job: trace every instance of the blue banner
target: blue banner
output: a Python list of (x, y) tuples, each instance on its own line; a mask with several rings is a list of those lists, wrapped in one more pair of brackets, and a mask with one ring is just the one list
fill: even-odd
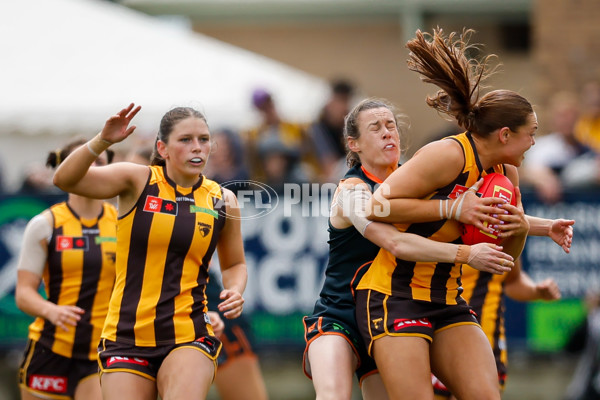
[[(258, 197), (238, 196), (242, 201), (242, 227), (249, 275), (244, 312), (249, 318), (257, 346), (293, 346), (302, 347), (304, 343), (301, 317), (311, 312), (322, 285), (328, 252), (327, 219), (331, 194), (336, 187), (311, 185), (297, 190), (289, 190), (268, 203)], [(506, 315), (507, 333), (509, 340), (526, 344), (531, 349), (551, 351), (560, 349), (574, 323), (582, 318), (584, 311), (580, 300), (589, 288), (600, 288), (600, 190), (568, 192), (564, 202), (553, 205), (546, 205), (537, 201), (532, 193), (524, 192), (524, 208), (529, 215), (541, 217), (576, 219), (575, 234), (571, 254), (566, 254), (547, 237), (529, 237), (522, 257), (523, 267), (536, 282), (551, 276), (557, 281), (565, 300), (549, 303), (518, 303), (507, 300)], [(27, 335), (27, 326), (33, 319), (18, 310), (14, 302), (14, 288), (16, 281), (16, 267), (24, 228), (28, 220), (52, 204), (64, 200), (65, 196), (51, 196), (29, 197), (6, 195), (0, 197), (0, 348), (23, 344)], [(216, 256), (210, 268), (218, 270), (218, 260)]]

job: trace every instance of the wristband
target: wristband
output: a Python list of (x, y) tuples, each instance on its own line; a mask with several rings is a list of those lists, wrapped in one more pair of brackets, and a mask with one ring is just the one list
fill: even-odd
[(107, 149), (113, 144), (109, 141), (104, 139), (99, 134), (87, 142), (87, 147), (90, 153), (96, 157), (98, 157), (101, 153)]
[(466, 245), (459, 245), (458, 248), (455, 258), (454, 262), (456, 263), (467, 264), (469, 260), (470, 250), (471, 250), (470, 246)]

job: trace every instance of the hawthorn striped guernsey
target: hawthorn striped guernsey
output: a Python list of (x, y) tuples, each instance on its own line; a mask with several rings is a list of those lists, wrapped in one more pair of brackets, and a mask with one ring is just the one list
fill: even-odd
[(166, 167), (151, 166), (148, 182), (133, 209), (118, 219), (117, 246), (116, 282), (102, 336), (107, 340), (144, 347), (191, 342), (206, 334), (207, 313), (205, 289), (208, 278), (208, 266), (226, 219), (221, 187), (215, 182), (201, 176), (197, 184), (189, 188), (180, 187), (166, 175)]
[(47, 298), (50, 302), (60, 305), (75, 305), (85, 310), (80, 321), (66, 332), (42, 318), (38, 318), (29, 326), (29, 338), (52, 350), (56, 354), (69, 358), (97, 360), (97, 349), (115, 278), (116, 230), (117, 211), (114, 206), (104, 202), (102, 211), (96, 220), (82, 219), (64, 202), (52, 206), (49, 210), (53, 218), (53, 235), (48, 245), (48, 256), (43, 278)]
[[(465, 303), (462, 298), (461, 263), (425, 262), (414, 262), (395, 258), (390, 252), (380, 248), (379, 253), (366, 273), (361, 280), (357, 289), (371, 289), (389, 295), (436, 303), (451, 305)], [(444, 187), (439, 188), (424, 198), (425, 200), (454, 198), (474, 184), (484, 175), (491, 172), (496, 172), (504, 174), (504, 165), (497, 165), (484, 172), (478, 157), (471, 133), (466, 132), (461, 134), (445, 138), (445, 140), (454, 140), (461, 146), (465, 161), (462, 171), (454, 180)], [(416, 234), (436, 241), (461, 244), (461, 227), (458, 221), (452, 220), (442, 220), (426, 223), (400, 224), (395, 225), (401, 231)]]

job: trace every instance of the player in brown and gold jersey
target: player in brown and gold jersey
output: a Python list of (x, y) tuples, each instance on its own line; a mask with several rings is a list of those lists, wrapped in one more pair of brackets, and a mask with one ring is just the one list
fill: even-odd
[[(506, 90), (495, 90), (479, 97), (480, 82), (485, 76), (486, 62), (478, 63), (466, 56), (469, 31), (447, 36), (438, 28), (429, 37), (418, 30), (416, 38), (409, 41), (409, 68), (421, 74), (424, 80), (436, 84), (441, 90), (426, 100), (431, 107), (454, 118), (467, 132), (450, 139), (436, 141), (422, 148), (407, 162), (391, 174), (374, 194), (371, 208), (371, 219), (397, 223), (400, 230), (443, 242), (461, 243), (461, 223), (471, 224), (487, 232), (500, 226), (503, 250), (516, 258), (523, 248), (530, 225), (521, 205), (517, 170), (526, 152), (535, 142), (534, 137), (537, 127), (537, 118), (530, 103), (518, 93)], [(433, 399), (431, 372), (435, 373), (461, 399), (500, 399), (495, 362), (490, 346), (472, 310), (461, 296), (461, 263), (411, 262), (393, 257), (388, 251), (382, 249), (357, 287), (357, 320), (368, 349), (375, 359), (390, 399)], [(479, 198), (473, 194), (484, 173), (503, 170), (516, 188), (517, 207), (489, 198)]]
[[(26, 227), (18, 267), (18, 278), (16, 290), (16, 302), (20, 309), (37, 318), (29, 327), (29, 339), (21, 367), (19, 380), (22, 398), (86, 399), (97, 400), (102, 398), (98, 376), (97, 349), (115, 278), (116, 232), (117, 211), (110, 203), (69, 193), (67, 201), (54, 205), (33, 218)], [(77, 140), (48, 155), (47, 166), (56, 167), (74, 149), (84, 144), (86, 140)], [(112, 158), (112, 152), (108, 149), (95, 160), (95, 165), (106, 165)], [(46, 299), (37, 292), (42, 280), (44, 284)]]
[(158, 393), (162, 398), (205, 398), (216, 371), (216, 361), (221, 345), (211, 326), (205, 293), (210, 259), (214, 251), (218, 250), (224, 288), (218, 308), (226, 318), (236, 318), (242, 311), (243, 297), (247, 276), (240, 225), (240, 210), (234, 194), (201, 175), (211, 152), (210, 132), (205, 117), (193, 108), (179, 107), (168, 111), (162, 118), (150, 167), (126, 162), (98, 168), (91, 166), (98, 154), (110, 146), (127, 138), (136, 128), (129, 123), (140, 109), (132, 104), (108, 119), (102, 131), (83, 147), (73, 152), (55, 172), (54, 182), (64, 190), (95, 198), (118, 198), (116, 281), (99, 347), (102, 391), (105, 399), (124, 398), (155, 399)]

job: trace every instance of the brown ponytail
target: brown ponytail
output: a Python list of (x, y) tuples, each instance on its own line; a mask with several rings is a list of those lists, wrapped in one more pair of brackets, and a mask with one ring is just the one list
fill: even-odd
[(508, 126), (513, 131), (526, 123), (528, 117), (533, 111), (531, 104), (524, 98), (515, 92), (504, 90), (492, 91), (479, 99), (482, 82), (496, 72), (497, 67), (491, 68), (487, 65), (495, 55), (488, 55), (481, 62), (467, 56), (468, 51), (478, 47), (467, 44), (474, 31), (466, 28), (459, 36), (455, 31), (446, 36), (439, 27), (432, 34), (424, 33), (418, 30), (415, 38), (407, 42), (406, 46), (410, 51), (407, 68), (420, 74), (424, 82), (433, 83), (441, 89), (435, 95), (427, 97), (426, 102), (431, 107), (454, 118), (460, 126), (474, 134), (484, 136), (501, 127)]

